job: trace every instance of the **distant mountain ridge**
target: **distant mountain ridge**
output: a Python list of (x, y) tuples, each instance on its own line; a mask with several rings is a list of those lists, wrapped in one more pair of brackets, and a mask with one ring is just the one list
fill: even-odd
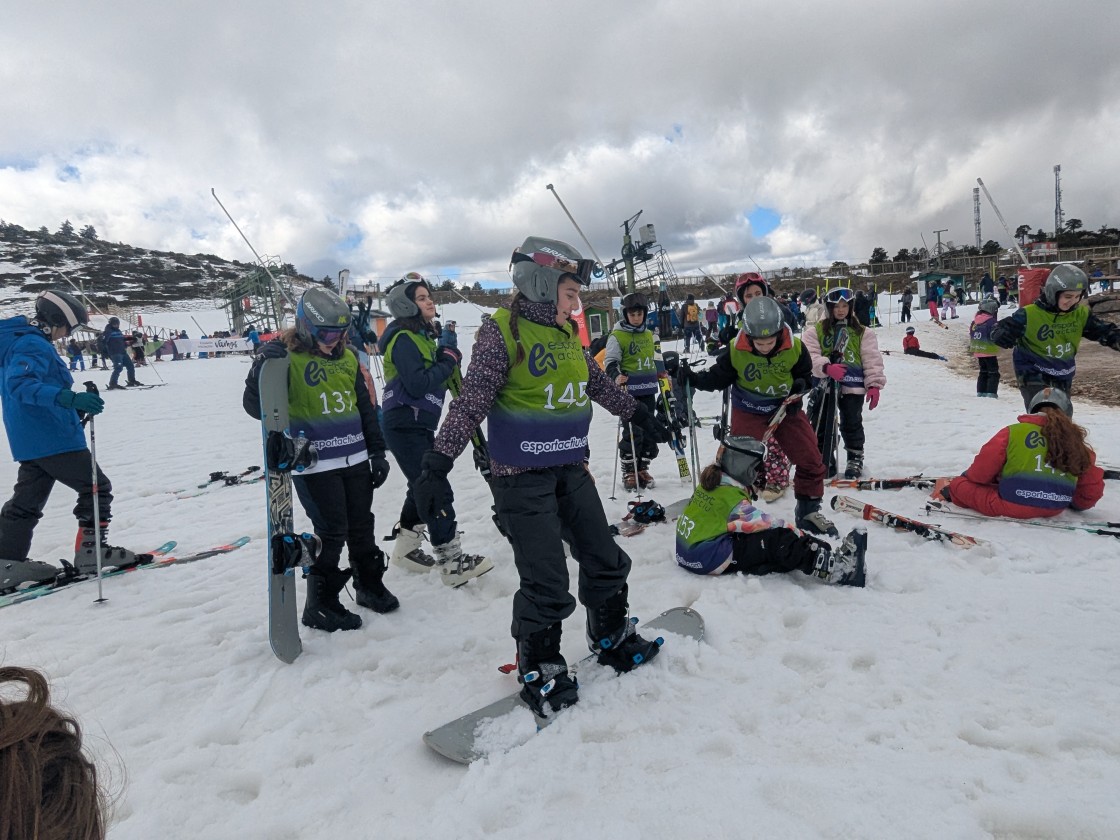
[[(76, 234), (68, 222), (55, 234), (42, 229), (30, 230), (0, 220), (0, 306), (33, 297), (49, 287), (68, 287), (61, 271), (75, 284), (82, 286), (87, 297), (98, 307), (168, 306), (178, 301), (218, 297), (222, 289), (253, 271), (256, 264), (224, 259), (214, 255), (156, 251), (97, 239), (91, 227)], [(278, 267), (300, 285), (315, 282), (310, 278), (300, 274), (288, 263)]]

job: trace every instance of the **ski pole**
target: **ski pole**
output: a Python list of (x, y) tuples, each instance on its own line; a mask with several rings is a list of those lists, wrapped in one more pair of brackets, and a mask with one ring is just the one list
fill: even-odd
[[(101, 542), (101, 524), (99, 506), (99, 487), (98, 468), (96, 456), (95, 421), (93, 414), (88, 416), (90, 435), (90, 440), (93, 508), (94, 520), (93, 524), (96, 558), (96, 564), (98, 588), (98, 597), (94, 603), (103, 603), (107, 600), (103, 595), (102, 547)], [(97, 394), (98, 390), (96, 383), (88, 380), (85, 384), (86, 391)]]
[(612, 491), (610, 497), (611, 501), (616, 500), (616, 492), (618, 471), (619, 453), (619, 445), (621, 442), (622, 422), (620, 418), (617, 429), (614, 465), (612, 472)]
[(700, 470), (698, 455), (698, 447), (695, 429), (700, 427), (698, 422), (694, 424), (694, 418), (692, 402), (692, 393), (690, 383), (686, 381), (685, 386), (686, 409), (688, 416), (689, 426), (690, 452), (692, 463), (692, 479), (694, 492), (697, 484), (697, 476)]

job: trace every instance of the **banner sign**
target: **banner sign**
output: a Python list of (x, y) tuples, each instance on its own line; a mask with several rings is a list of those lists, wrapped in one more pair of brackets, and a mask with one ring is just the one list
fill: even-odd
[(237, 338), (206, 338), (202, 339), (173, 339), (176, 352), (182, 353), (213, 352), (245, 352), (252, 349), (252, 345), (247, 339)]

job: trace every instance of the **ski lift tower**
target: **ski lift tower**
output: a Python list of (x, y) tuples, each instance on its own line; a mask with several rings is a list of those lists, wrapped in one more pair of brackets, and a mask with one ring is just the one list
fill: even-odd
[(295, 300), (290, 277), (281, 273), (280, 264), (275, 258), (265, 257), (273, 276), (277, 277), (277, 283), (273, 282), (268, 269), (262, 266), (255, 266), (220, 292), (218, 304), (220, 308), (226, 309), (232, 335), (241, 336), (248, 324), (252, 323), (262, 334), (283, 330), (286, 311), (285, 293), (289, 300)]
[[(638, 228), (638, 240), (631, 245), (631, 254), (635, 279), (634, 288), (655, 295), (660, 289), (670, 287), (676, 283), (677, 275), (669, 257), (662, 245), (657, 241), (654, 224), (646, 224)], [(625, 270), (625, 258), (611, 261), (606, 268), (607, 275), (613, 277)]]

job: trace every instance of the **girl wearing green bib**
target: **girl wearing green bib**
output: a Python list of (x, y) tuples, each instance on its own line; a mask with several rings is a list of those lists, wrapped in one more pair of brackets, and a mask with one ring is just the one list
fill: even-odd
[(517, 291), (509, 309), (499, 309), (476, 333), (469, 370), (412, 488), (422, 516), (440, 518), (454, 497), (446, 475), (480, 423), (487, 419), (491, 459), (491, 486), (498, 525), (510, 544), (521, 583), (513, 601), (512, 635), (516, 641), (522, 697), (538, 716), (547, 716), (578, 701), (578, 686), (560, 651), (562, 621), (573, 613), (577, 602), (570, 593), (565, 542), (579, 566), (578, 597), (587, 609), (587, 637), (600, 662), (627, 671), (657, 655), (659, 645), (638, 635), (628, 617), (628, 577), (631, 561), (613, 540), (595, 484), (585, 465), (592, 401), (643, 429), (652, 439), (667, 443), (670, 433), (646, 408), (612, 382), (581, 345), (571, 314), (578, 308), (580, 286), (589, 283), (593, 264), (564, 242), (531, 236), (513, 253), (511, 274)]
[(1020, 415), (1017, 422), (1003, 429), (983, 446), (965, 473), (936, 491), (946, 500), (990, 516), (1003, 516), (1021, 519), (1056, 516), (1068, 508), (1086, 510), (1094, 506), (1104, 493), (1104, 472), (1095, 463), (1095, 453), (1086, 442), (1086, 431), (1070, 419), (1073, 409), (1067, 394), (1057, 387), (1040, 390), (1033, 398), (1029, 414)]
[[(399, 608), (399, 601), (382, 583), (387, 560), (374, 539), (373, 491), (384, 483), (389, 473), (385, 445), (357, 357), (344, 340), (351, 321), (350, 307), (334, 293), (322, 288), (311, 288), (301, 297), (297, 310), (296, 326), (284, 332), (280, 338), (264, 344), (246, 380), (243, 403), (246, 412), (260, 420), (259, 370), (264, 359), (288, 357), (289, 430), (292, 438), (304, 437), (312, 442), (319, 457), (315, 465), (292, 477), (293, 486), (322, 546), (307, 575), (307, 595), (302, 621), (305, 626), (328, 631), (359, 629), (362, 619), (342, 606), (338, 596), (353, 575), (357, 605), (383, 614)], [(349, 570), (340, 569), (342, 548), (347, 547)]]
[[(607, 375), (651, 411), (655, 411), (660, 390), (655, 363), (655, 338), (646, 325), (649, 306), (644, 294), (636, 292), (623, 297), (621, 303), (623, 318), (609, 335), (605, 349), (604, 362)], [(657, 443), (631, 424), (627, 424), (622, 430), (618, 446), (624, 486), (629, 490), (655, 487), (655, 480), (648, 470), (650, 461), (658, 455)]]
[(730, 435), (721, 443), (714, 462), (701, 472), (699, 485), (677, 521), (675, 561), (683, 568), (696, 574), (715, 575), (737, 573), (761, 575), (799, 571), (831, 584), (862, 587), (865, 583), (866, 530), (858, 527), (849, 533), (839, 548), (835, 550), (819, 537), (800, 533), (755, 506), (754, 484), (765, 454), (765, 446), (754, 438)]

